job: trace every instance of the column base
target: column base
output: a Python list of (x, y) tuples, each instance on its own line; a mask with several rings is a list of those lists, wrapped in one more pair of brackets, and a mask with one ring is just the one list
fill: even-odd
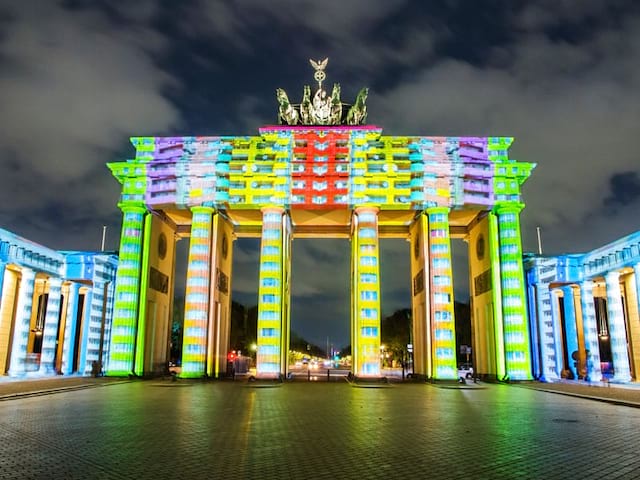
[(352, 377), (352, 384), (359, 386), (381, 386), (388, 385), (389, 381), (387, 377), (381, 376), (362, 376), (356, 375)]

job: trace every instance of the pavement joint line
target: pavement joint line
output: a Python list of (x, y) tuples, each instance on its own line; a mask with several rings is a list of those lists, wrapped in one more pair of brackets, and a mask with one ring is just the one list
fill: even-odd
[(41, 390), (8, 394), (0, 396), (0, 401), (8, 400), (27, 397), (34, 396), (39, 396), (57, 393), (61, 393), (67, 391), (77, 390), (96, 387), (99, 385), (91, 384), (83, 384), (81, 385), (77, 385), (66, 387), (59, 387)]
[(524, 385), (512, 385), (516, 387), (546, 392), (547, 393), (552, 393), (567, 396), (602, 402), (621, 406), (625, 406), (633, 408), (640, 408), (640, 403), (623, 400), (592, 395), (588, 395), (572, 392), (536, 387), (532, 387)]
[(130, 381), (122, 381), (118, 382), (98, 383), (90, 383), (61, 387), (54, 387), (46, 389), (23, 392), (19, 392), (8, 394), (0, 395), (0, 401), (6, 401), (16, 399), (48, 395), (58, 393), (63, 393), (69, 391), (100, 387), (115, 385), (117, 384), (130, 383)]

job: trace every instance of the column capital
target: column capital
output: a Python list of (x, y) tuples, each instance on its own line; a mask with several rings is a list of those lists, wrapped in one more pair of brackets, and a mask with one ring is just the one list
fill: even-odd
[(444, 213), (448, 214), (450, 212), (451, 208), (447, 206), (431, 206), (422, 211), (428, 213), (426, 214), (437, 213)]
[(509, 213), (520, 213), (523, 209), (525, 205), (519, 202), (509, 202), (505, 203), (496, 203), (493, 208), (493, 212), (497, 214), (498, 216), (502, 214)]
[(214, 207), (201, 205), (197, 205), (195, 206), (191, 206), (190, 209), (192, 213), (210, 213), (212, 214), (216, 212), (216, 210)]
[(21, 268), (20, 272), (23, 281), (29, 279), (35, 279), (36, 273), (35, 271), (29, 268)]
[(379, 207), (375, 206), (369, 206), (364, 205), (360, 206), (356, 206), (354, 209), (354, 213), (358, 214), (363, 213), (373, 213), (377, 215), (380, 211)]
[(49, 277), (48, 281), (51, 287), (61, 287), (62, 283), (63, 283), (63, 279), (59, 277)]
[(577, 283), (581, 291), (584, 290), (591, 290), (593, 289), (594, 283), (592, 279), (583, 279)]
[(123, 213), (139, 213), (143, 214), (147, 212), (147, 208), (144, 203), (140, 202), (131, 202), (125, 201), (127, 202), (118, 202), (118, 206)]
[(619, 281), (620, 273), (620, 272), (616, 270), (611, 270), (613, 271), (608, 271), (604, 276), (607, 284), (611, 283), (615, 283)]
[(273, 206), (266, 206), (261, 208), (260, 210), (263, 215), (269, 213), (275, 213), (284, 214), (285, 212), (285, 208), (281, 206), (275, 206), (271, 205)]
[(577, 287), (577, 285), (573, 284), (565, 284), (560, 287), (560, 288), (564, 293), (571, 291), (572, 295), (573, 293), (573, 292)]

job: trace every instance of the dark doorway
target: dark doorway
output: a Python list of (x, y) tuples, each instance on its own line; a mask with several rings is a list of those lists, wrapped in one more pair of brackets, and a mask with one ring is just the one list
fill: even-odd
[(79, 358), (80, 354), (80, 341), (82, 326), (82, 322), (84, 310), (85, 294), (79, 294), (78, 299), (77, 311), (76, 315), (75, 324), (74, 340), (73, 345), (73, 357), (72, 372), (74, 373), (78, 371)]

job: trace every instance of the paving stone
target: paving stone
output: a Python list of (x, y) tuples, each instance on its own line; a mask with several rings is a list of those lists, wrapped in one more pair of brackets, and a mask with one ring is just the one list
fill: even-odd
[(591, 479), (640, 478), (640, 459), (636, 450), (640, 437), (640, 409), (563, 395), (520, 386), (483, 384), (460, 389), (426, 384), (396, 384), (387, 388), (356, 388), (346, 383), (286, 383), (276, 388), (255, 388), (243, 382), (164, 381), (117, 382), (106, 388), (57, 389), (55, 394), (15, 398), (0, 402), (0, 478), (62, 478), (167, 479), (182, 478), (267, 479), (298, 478), (316, 479), (435, 478), (539, 479), (572, 478)]

